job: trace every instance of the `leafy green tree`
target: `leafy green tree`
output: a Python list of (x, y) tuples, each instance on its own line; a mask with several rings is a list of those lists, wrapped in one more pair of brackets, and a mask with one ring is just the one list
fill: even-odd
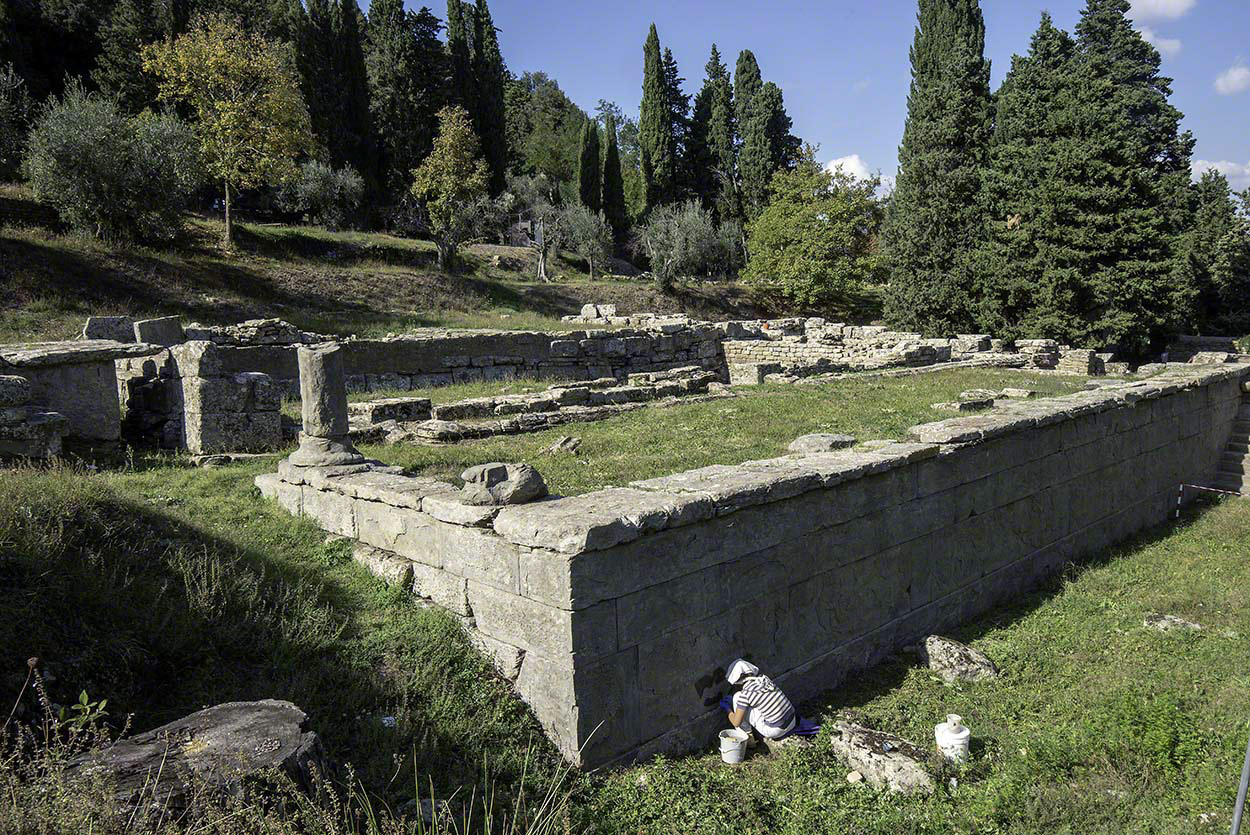
[(600, 158), (600, 142), (598, 125), (595, 121), (587, 119), (582, 133), (578, 184), (580, 203), (596, 215), (602, 207), (602, 197), (603, 191)]
[(353, 211), (359, 207), (364, 196), (365, 184), (360, 175), (349, 167), (338, 169), (316, 160), (309, 160), (301, 165), (298, 178), (284, 185), (279, 194), (280, 204), (288, 210), (307, 214), (312, 221), (332, 230), (340, 229), (346, 224)]
[(201, 154), (209, 175), (223, 187), (225, 220), (224, 243), (227, 250), (233, 247), (232, 196), (242, 189), (286, 181), (296, 174), (294, 159), (310, 147), (309, 118), (285, 49), (261, 36), (242, 31), (234, 22), (221, 17), (202, 18), (194, 28), (173, 41), (150, 45), (144, 51), (144, 69), (159, 79), (158, 95), (163, 102), (183, 104), (193, 113)]
[(602, 199), (604, 216), (612, 231), (613, 237), (618, 242), (622, 240), (628, 227), (628, 221), (621, 161), (619, 152), (615, 116), (609, 112), (605, 118), (606, 148), (604, 158), (602, 189)]
[(672, 200), (676, 192), (677, 160), (673, 131), (673, 107), (669, 99), (669, 86), (656, 27), (652, 23), (644, 48), (644, 66), (643, 95), (640, 107), (639, 129), (640, 159), (645, 195), (645, 207), (647, 211)]
[(505, 86), (510, 76), (501, 53), (497, 35), (486, 0), (477, 0), (475, 23), (473, 66), (475, 85), (475, 124), (482, 143), (484, 156), (491, 172), (491, 195), (499, 195), (504, 189), (508, 155), (506, 128)]
[(899, 173), (883, 227), (882, 242), (891, 274), (885, 300), (885, 315), (890, 324), (935, 335), (969, 331), (975, 321), (971, 266), (972, 252), (980, 240), (982, 225), (979, 190), (991, 129), (990, 65), (984, 56), (985, 27), (978, 0), (920, 0), (918, 23), (911, 52), (912, 76), (905, 130), (899, 153)]
[(446, 102), (446, 55), (438, 35), (441, 24), (426, 7), (415, 13), (405, 11), (402, 0), (373, 0), (368, 17), (366, 64), (370, 90), (370, 106), (382, 153), (378, 168), (383, 185), (393, 198), (408, 191), (412, 171), (431, 150), (438, 111)]
[(480, 155), (480, 144), (472, 129), (468, 114), (459, 106), (447, 106), (439, 112), (439, 132), (431, 153), (414, 172), (413, 195), (422, 201), (428, 231), (435, 242), (439, 269), (446, 270), (453, 264), (459, 247), (478, 231), (480, 214), (478, 206), (488, 199), (489, 168)]
[(1210, 270), (1212, 282), (1217, 287), (1219, 295), (1218, 327), (1225, 333), (1244, 334), (1250, 332), (1250, 189), (1237, 196), (1238, 210), (1233, 227), (1218, 241)]
[(559, 219), (562, 246), (587, 260), (589, 276), (593, 280), (597, 263), (602, 266), (611, 255), (613, 241), (611, 229), (601, 215), (582, 205), (572, 205), (561, 208)]
[(859, 180), (841, 171), (827, 171), (815, 160), (815, 150), (808, 146), (793, 169), (781, 171), (772, 178), (768, 205), (746, 229), (751, 253), (742, 278), (775, 307), (814, 313), (825, 313), (848, 310), (868, 286), (880, 283), (881, 263), (874, 244), (882, 216), (882, 205), (875, 195), (879, 179)]
[(171, 116), (155, 116), (149, 112), (136, 117), (125, 115), (116, 99), (88, 92), (78, 83), (67, 89), (64, 98), (46, 103), (32, 131), (23, 168), (37, 198), (54, 207), (69, 226), (86, 230), (108, 241), (152, 240), (171, 237), (178, 227), (179, 217), (200, 184), (202, 173), (195, 136), (188, 126)]
[(544, 175), (569, 202), (576, 199), (581, 138), (587, 115), (570, 100), (555, 81), (542, 73), (526, 73), (509, 84), (507, 96), (507, 119), (508, 145), (517, 152), (512, 165), (513, 175)]

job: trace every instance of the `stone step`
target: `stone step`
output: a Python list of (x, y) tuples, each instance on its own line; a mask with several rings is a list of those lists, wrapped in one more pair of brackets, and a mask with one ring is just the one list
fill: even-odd
[(1247, 402), (1243, 399), (1236, 416), (1238, 423), (1245, 421), (1250, 421), (1250, 402)]
[(1245, 495), (1250, 494), (1250, 478), (1229, 473), (1217, 473), (1209, 485), (1213, 488), (1238, 493)]
[(1226, 452), (1243, 456), (1250, 453), (1250, 443), (1244, 441), (1230, 440), (1226, 446)]
[(1234, 435), (1243, 435), (1250, 434), (1250, 420), (1239, 420), (1241, 419), (1235, 421), (1232, 430)]
[(1250, 476), (1250, 462), (1242, 457), (1226, 457), (1221, 459), (1217, 468), (1220, 473), (1230, 473), (1236, 475), (1241, 475)]

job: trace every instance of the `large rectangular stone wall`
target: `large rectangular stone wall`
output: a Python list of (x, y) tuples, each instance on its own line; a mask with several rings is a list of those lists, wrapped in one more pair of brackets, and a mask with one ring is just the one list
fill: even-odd
[(848, 674), (931, 632), (961, 623), (1022, 593), (1066, 564), (1167, 518), (1182, 483), (1202, 483), (1211, 475), (1240, 408), (1244, 365), (1171, 369), (1160, 377), (1045, 400), (1012, 402), (988, 414), (913, 427), (906, 441), (870, 443), (851, 450), (710, 467), (577, 496), (503, 508), (472, 519), (446, 515), (449, 485), (376, 473), (260, 478), (261, 489), (330, 530), (411, 560), (414, 589), (470, 620), (566, 756), (592, 767), (647, 754), (706, 748), (725, 721), (717, 703), (724, 690), (724, 666), (737, 655), (751, 658), (800, 701), (837, 684)]
[[(457, 383), (529, 377), (549, 379), (587, 380), (694, 365), (723, 371), (723, 329), (707, 324), (664, 324), (652, 329), (593, 330), (558, 333), (515, 331), (443, 331), (379, 340), (350, 340), (341, 342), (349, 389), (363, 391), (387, 389), (421, 389)], [(265, 372), (279, 385), (293, 393), (299, 389), (295, 346), (221, 346), (225, 372)]]

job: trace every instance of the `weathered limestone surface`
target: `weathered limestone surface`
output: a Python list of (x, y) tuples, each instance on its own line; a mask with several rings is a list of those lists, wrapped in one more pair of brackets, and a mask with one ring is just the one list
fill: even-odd
[(135, 321), (133, 325), (135, 341), (169, 347), (183, 343), (186, 338), (181, 319), (175, 316)]
[(65, 435), (90, 442), (115, 441), (121, 436), (121, 411), (114, 360), (150, 356), (160, 350), (158, 346), (144, 343), (127, 344), (108, 340), (78, 340), (74, 341), (0, 345), (0, 374), (26, 377), (31, 387), (30, 404), (60, 414), (66, 419)]
[(716, 704), (723, 693), (723, 664), (747, 653), (798, 700), (837, 684), (850, 672), (1019, 595), (1064, 565), (1164, 519), (1175, 506), (1176, 487), (1213, 472), (1238, 412), (1246, 364), (1168, 366), (1159, 377), (1048, 399), (1001, 400), (993, 413), (914, 426), (906, 442), (870, 442), (859, 447), (693, 470), (582, 495), (498, 508), (492, 519), (465, 511), (454, 487), (416, 480), (401, 502), (376, 491), (365, 499), (351, 481), (375, 476), (367, 471), (328, 472), (299, 482), (272, 475), (256, 479), (263, 492), (333, 531), (410, 560), (416, 592), (470, 620), (566, 756), (583, 765), (601, 765), (651, 753), (708, 747), (724, 720)]
[(929, 667), (948, 683), (981, 681), (998, 677), (998, 670), (993, 661), (980, 650), (944, 636), (930, 635), (925, 640), (922, 646), (922, 653)]
[(832, 749), (843, 757), (852, 768), (859, 772), (870, 785), (906, 795), (932, 794), (935, 787), (933, 779), (923, 765), (928, 758), (926, 752), (910, 742), (894, 735), (878, 731), (844, 720), (839, 720), (834, 724), (831, 740)]
[(100, 339), (115, 341), (126, 343), (136, 341), (133, 326), (134, 320), (128, 316), (92, 316), (85, 321), (82, 338), (87, 340)]
[(338, 344), (315, 348), (299, 347), (298, 352), (302, 414), (303, 422), (299, 449), (288, 458), (292, 465), (314, 467), (361, 463), (365, 460), (354, 447), (348, 437), (350, 426), (342, 354)]

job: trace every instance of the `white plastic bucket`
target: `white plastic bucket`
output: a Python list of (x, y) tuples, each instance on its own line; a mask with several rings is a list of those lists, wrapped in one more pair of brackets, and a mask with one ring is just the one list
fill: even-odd
[(954, 714), (949, 714), (946, 722), (935, 725), (935, 740), (944, 757), (952, 763), (965, 763), (969, 756), (970, 740), (971, 734), (970, 729), (962, 725), (962, 717)]
[(719, 737), (721, 756), (724, 763), (731, 764), (738, 764), (743, 762), (749, 737), (747, 733), (739, 729), (728, 729), (720, 732)]

